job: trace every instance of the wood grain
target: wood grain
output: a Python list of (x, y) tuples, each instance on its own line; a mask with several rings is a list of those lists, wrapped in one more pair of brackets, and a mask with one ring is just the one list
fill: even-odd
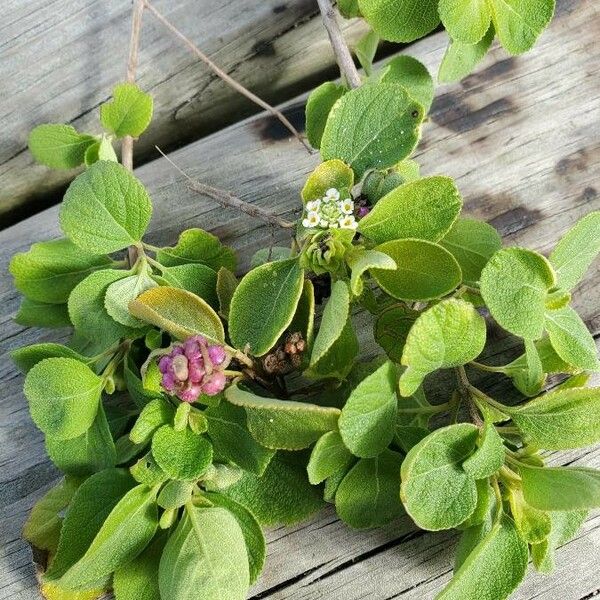
[[(29, 130), (42, 122), (65, 122), (90, 133), (100, 133), (98, 106), (108, 99), (115, 83), (124, 80), (131, 9), (131, 0), (65, 0), (50, 2), (46, 0), (4, 0), (0, 22), (0, 130), (3, 134), (0, 149), (0, 224), (27, 210), (34, 212), (36, 203), (47, 206), (77, 172), (71, 171), (50, 171), (34, 163), (26, 147)], [(156, 0), (156, 7), (229, 74), (270, 103), (279, 103), (307, 90), (326, 73), (333, 75), (335, 62), (313, 0), (185, 0), (178, 2)], [(172, 150), (261, 110), (220, 81), (149, 14), (144, 13), (138, 79), (139, 85), (155, 97), (155, 114), (153, 123), (136, 148), (136, 165), (158, 156), (154, 144)], [(356, 40), (365, 27), (359, 20), (344, 25), (350, 40)]]
[[(444, 173), (456, 178), (469, 215), (487, 219), (499, 229), (507, 245), (522, 244), (547, 253), (576, 220), (591, 210), (600, 209), (600, 91), (598, 87), (600, 16), (590, 1), (573, 0), (559, 3), (558, 16), (535, 50), (522, 57), (508, 59), (500, 49), (495, 48), (480, 69), (461, 83), (440, 88), (417, 155), (425, 174)], [(355, 533), (339, 522), (330, 508), (314, 519), (296, 527), (269, 530), (269, 558), (263, 577), (250, 596), (271, 600), (431, 599), (451, 577), (453, 534), (417, 532), (406, 518), (382, 530)], [(28, 547), (20, 538), (20, 527), (30, 507), (57, 475), (45, 457), (42, 438), (31, 423), (21, 391), (22, 381), (6, 355), (9, 350), (34, 341), (63, 339), (65, 335), (23, 328), (10, 321), (18, 305), (18, 294), (12, 289), (5, 265), (12, 253), (24, 250), (34, 241), (59, 236), (56, 207), (0, 232), (0, 324), (0, 376), (4, 384), (0, 404), (0, 503), (2, 552), (0, 599), (23, 600), (37, 597)], [(257, 116), (174, 152), (172, 158), (194, 177), (232, 192), (288, 218), (293, 218), (303, 180), (319, 160), (306, 154), (271, 117)], [(149, 189), (156, 207), (148, 241), (159, 244), (173, 243), (182, 228), (200, 226), (216, 233), (240, 252), (244, 271), (253, 252), (272, 237), (274, 243), (286, 243), (286, 232), (272, 230), (249, 217), (226, 210), (188, 191), (182, 177), (161, 159), (136, 171)], [(598, 558), (600, 546), (600, 516), (592, 515), (578, 536), (560, 551), (558, 571), (546, 579), (533, 573), (513, 597), (519, 600), (583, 600), (598, 592)], [(600, 336), (600, 266), (597, 261), (575, 292), (574, 304), (596, 337)], [(440, 62), (446, 40), (440, 33), (415, 44), (410, 51), (433, 68)], [(489, 362), (499, 363), (518, 352), (520, 345), (497, 328), (488, 332), (495, 351), (487, 353)], [(554, 463), (600, 467), (600, 448), (552, 454)], [(375, 351), (365, 315), (358, 315), (360, 334), (368, 353)], [(505, 386), (495, 377), (482, 377), (482, 384), (500, 399)], [(286, 106), (286, 113), (300, 121), (302, 98)]]

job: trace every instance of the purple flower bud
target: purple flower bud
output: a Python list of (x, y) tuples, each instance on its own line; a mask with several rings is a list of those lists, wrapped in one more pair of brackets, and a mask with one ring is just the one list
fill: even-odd
[(215, 371), (204, 380), (202, 388), (204, 393), (210, 396), (216, 395), (221, 392), (224, 388), (226, 384), (226, 377), (222, 371)]
[(225, 362), (227, 355), (223, 347), (215, 345), (208, 346), (208, 353), (211, 361), (214, 366), (218, 366)]
[(365, 206), (358, 208), (358, 217), (361, 218), (366, 216), (370, 212), (370, 208)]
[(189, 380), (193, 383), (200, 383), (205, 374), (205, 369), (203, 363), (200, 361), (194, 361), (189, 363)]
[(198, 384), (189, 384), (187, 387), (179, 392), (178, 393), (179, 398), (185, 402), (192, 403), (196, 401), (202, 392), (202, 387)]
[(168, 372), (171, 369), (172, 365), (172, 360), (171, 356), (167, 355), (162, 357), (159, 362), (158, 365), (160, 372), (164, 374)]

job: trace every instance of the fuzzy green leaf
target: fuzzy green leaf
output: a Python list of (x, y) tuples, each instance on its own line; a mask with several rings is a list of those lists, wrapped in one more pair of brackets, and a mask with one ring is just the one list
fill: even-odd
[(317, 442), (313, 448), (307, 468), (308, 477), (311, 484), (316, 485), (322, 482), (342, 469), (346, 468), (351, 464), (353, 459), (352, 455), (348, 449), (344, 444), (340, 434), (336, 431), (331, 431), (323, 435)]
[(374, 333), (375, 339), (380, 346), (384, 349), (389, 358), (395, 362), (400, 363), (403, 351), (409, 332), (420, 313), (402, 305), (398, 305), (383, 311), (378, 315), (375, 324)]
[(492, 600), (505, 600), (519, 584), (525, 576), (528, 560), (528, 549), (527, 544), (520, 536), (513, 521), (507, 516), (502, 516), (476, 546), (456, 572), (453, 578), (446, 588), (437, 596), (435, 600), (464, 600), (468, 598), (484, 598)]
[(471, 219), (458, 219), (447, 234), (439, 243), (450, 252), (451, 252), (460, 265), (463, 276), (463, 281), (468, 284), (474, 284), (480, 280), (481, 272), (493, 254), (501, 248), (502, 244), (499, 234), (493, 227), (482, 221)]
[(372, 269), (371, 274), (383, 290), (395, 298), (403, 300), (430, 300), (446, 295), (456, 288), (461, 282), (461, 272), (460, 267), (454, 257), (447, 250), (436, 244), (425, 240), (405, 239), (386, 242), (374, 248), (388, 255), (396, 262), (397, 269), (384, 271), (377, 269)]
[(440, 0), (439, 7), (439, 13), (444, 26), (453, 40), (457, 40), (466, 44), (475, 44), (481, 40), (489, 28), (491, 21), (491, 14), (489, 5), (487, 0)]
[(430, 110), (434, 95), (434, 85), (433, 80), (427, 69), (421, 62), (409, 55), (402, 55), (392, 58), (383, 68), (380, 77), (380, 83), (390, 83), (402, 85), (413, 99), (420, 103), (424, 108), (426, 113)]
[(584, 370), (600, 370), (600, 364), (598, 360), (596, 345), (593, 337), (584, 323), (575, 310), (568, 306), (557, 310), (546, 311), (545, 326), (552, 345), (559, 357), (569, 364)]
[(39, 362), (47, 358), (53, 358), (58, 357), (74, 359), (84, 363), (87, 359), (70, 348), (61, 344), (46, 342), (22, 347), (15, 350), (11, 351), (10, 355), (13, 361), (22, 372), (26, 373)]
[(61, 124), (43, 124), (36, 127), (30, 132), (28, 142), (31, 153), (38, 162), (54, 169), (71, 169), (83, 164), (86, 150), (96, 142), (96, 138), (90, 135), (78, 133), (73, 126)]
[(393, 84), (365, 84), (359, 88), (352, 90), (340, 98), (331, 109), (321, 141), (321, 153), (323, 160), (338, 158), (350, 165), (359, 180), (369, 169), (389, 167), (407, 157), (415, 147), (419, 138), (420, 127), (423, 117), (423, 108), (409, 96), (407, 92)]
[(358, 0), (360, 11), (372, 28), (385, 40), (395, 42), (411, 42), (433, 31), (440, 22), (438, 14), (438, 0)]
[(24, 393), (28, 400), (33, 421), (44, 433), (59, 439), (69, 439), (82, 435), (92, 424), (96, 415), (104, 381), (99, 377), (86, 365), (72, 358), (48, 358), (36, 364), (28, 373), (25, 380)]
[(105, 296), (105, 308), (108, 314), (117, 322), (128, 327), (139, 328), (144, 327), (145, 323), (134, 317), (129, 313), (129, 303), (134, 300), (145, 291), (159, 286), (147, 273), (140, 273), (140, 274), (132, 275), (119, 279), (108, 286)]
[(229, 333), (234, 346), (241, 350), (248, 348), (253, 355), (262, 356), (272, 348), (293, 319), (302, 292), (304, 275), (296, 258), (262, 265), (246, 274), (236, 289), (231, 301), (229, 319)]
[(338, 487), (335, 496), (335, 505), (338, 516), (346, 523), (352, 527), (362, 529), (382, 526), (401, 516), (404, 512), (399, 499), (399, 474), (402, 458), (400, 454), (386, 449), (376, 457), (360, 459), (346, 475)]
[(238, 283), (237, 279), (233, 273), (224, 267), (221, 267), (218, 272), (217, 275), (216, 291), (219, 305), (219, 313), (223, 318), (228, 319), (229, 317), (230, 303)]
[(105, 136), (102, 136), (101, 140), (88, 147), (85, 153), (84, 160), (86, 166), (90, 166), (95, 163), (101, 160), (119, 162), (115, 151), (113, 147), (111, 139)]
[(60, 224), (63, 231), (77, 246), (86, 251), (97, 254), (112, 253), (139, 242), (146, 230), (152, 214), (152, 206), (147, 192), (141, 182), (119, 164), (107, 161), (100, 161), (92, 166), (73, 181), (66, 192), (60, 211)]
[(172, 600), (196, 600), (200, 597), (204, 600), (246, 600), (250, 579), (247, 553), (243, 533), (234, 515), (224, 508), (197, 508), (189, 505), (175, 532), (169, 538), (160, 561), (159, 574), (159, 583), (161, 598)]
[(498, 471), (502, 467), (505, 457), (505, 450), (503, 441), (496, 429), (492, 423), (486, 423), (481, 433), (477, 443), (478, 447), (472, 455), (464, 461), (463, 466), (464, 471), (472, 477), (476, 479), (483, 479), (489, 477)]
[(65, 304), (50, 304), (31, 300), (24, 297), (15, 316), (15, 322), (26, 327), (35, 327), (54, 328), (67, 327), (71, 325), (67, 305)]
[(113, 100), (101, 105), (100, 110), (100, 119), (104, 128), (113, 133), (119, 138), (129, 135), (135, 138), (139, 137), (148, 126), (152, 118), (153, 108), (153, 97), (141, 91), (139, 87), (132, 83), (120, 83), (113, 89)]
[(129, 434), (131, 441), (136, 444), (145, 444), (150, 442), (155, 432), (163, 425), (172, 423), (175, 411), (172, 405), (165, 398), (156, 398), (151, 400), (145, 405), (132, 428)]
[(321, 145), (321, 141), (328, 117), (333, 106), (348, 90), (345, 86), (337, 84), (333, 82), (325, 82), (313, 90), (309, 96), (306, 105), (306, 134), (309, 142), (314, 148), (319, 149)]
[(317, 440), (325, 433), (336, 429), (340, 413), (339, 409), (331, 407), (324, 407), (307, 403), (261, 397), (243, 390), (236, 386), (230, 386), (225, 393), (227, 400), (234, 405), (244, 407), (246, 411), (248, 427), (254, 438), (263, 446), (273, 449), (296, 450), (306, 448)]
[(190, 292), (177, 288), (161, 286), (146, 291), (129, 303), (129, 310), (132, 315), (165, 331), (180, 340), (200, 334), (216, 342), (223, 343), (225, 336), (222, 323), (215, 311), (202, 299)]
[(28, 298), (40, 302), (55, 304), (61, 304), (67, 302), (72, 289), (91, 272), (110, 265), (111, 261), (107, 256), (91, 254), (80, 249), (68, 239), (59, 239), (46, 242), (41, 242), (33, 244), (28, 252), (17, 254), (11, 259), (9, 269), (14, 278), (15, 287)]
[(213, 454), (212, 446), (208, 440), (193, 432), (188, 428), (179, 431), (170, 425), (165, 425), (157, 430), (152, 439), (152, 455), (159, 466), (173, 479), (186, 480), (197, 480), (207, 469), (212, 462)]
[(342, 161), (337, 159), (332, 159), (319, 164), (308, 177), (301, 193), (302, 198), (305, 203), (313, 200), (320, 199), (324, 196), (329, 189), (345, 190), (349, 191), (354, 186), (354, 174), (351, 168)]
[(523, 490), (517, 487), (508, 490), (508, 497), (511, 513), (518, 531), (523, 539), (530, 544), (534, 544), (541, 543), (548, 538), (551, 530), (551, 520), (548, 514), (528, 504), (523, 496)]
[(585, 447), (600, 442), (600, 388), (576, 388), (559, 390), (547, 393), (521, 406), (515, 407), (505, 407), (505, 410), (524, 434), (528, 442), (539, 448), (550, 450), (559, 450)]
[(420, 528), (434, 531), (453, 528), (465, 521), (474, 512), (477, 502), (477, 490), (474, 479), (464, 471), (461, 465), (474, 449), (478, 433), (477, 427), (467, 423), (461, 423), (438, 429), (425, 438), (411, 449), (402, 464), (401, 477), (401, 498), (408, 513)]
[(452, 41), (448, 47), (441, 63), (438, 74), (438, 81), (441, 83), (447, 83), (456, 81), (461, 79), (470, 73), (479, 62), (484, 58), (490, 47), (495, 36), (495, 30), (492, 23), (482, 39), (475, 44), (467, 44), (457, 41)]
[(543, 256), (535, 252), (521, 248), (508, 248), (497, 251), (484, 268), (481, 275), (481, 293), (492, 315), (499, 325), (511, 333), (524, 338), (537, 339), (542, 336), (544, 328), (545, 301), (549, 290), (556, 284), (556, 278), (551, 265)]
[(520, 464), (519, 469), (523, 482), (523, 491), (525, 499), (531, 506), (546, 511), (573, 511), (600, 508), (600, 471), (595, 469), (576, 467), (536, 467)]
[(594, 211), (583, 218), (571, 229), (563, 237), (549, 256), (549, 260), (556, 272), (558, 287), (567, 291), (573, 289), (582, 278), (589, 267), (600, 251), (600, 211)]
[(501, 43), (506, 50), (512, 54), (521, 54), (532, 48), (539, 36), (549, 23), (554, 13), (555, 0), (488, 0), (494, 25)]
[(485, 321), (470, 303), (456, 299), (447, 299), (433, 306), (418, 317), (408, 335), (402, 357), (402, 362), (407, 368), (400, 378), (400, 390), (403, 396), (411, 396), (421, 384), (426, 375), (438, 369), (464, 365), (478, 356), (484, 348), (486, 336)]
[(433, 176), (406, 183), (398, 187), (377, 202), (374, 208), (359, 223), (358, 230), (365, 236), (377, 243), (400, 239), (413, 238), (437, 242), (450, 230), (462, 207), (462, 199), (452, 179), (440, 176)]
[(397, 402), (396, 390), (398, 377), (396, 368), (389, 360), (373, 373), (360, 382), (350, 395), (341, 413), (339, 421), (339, 428), (341, 436), (346, 446), (356, 456), (367, 458), (377, 456), (389, 445), (395, 433)]

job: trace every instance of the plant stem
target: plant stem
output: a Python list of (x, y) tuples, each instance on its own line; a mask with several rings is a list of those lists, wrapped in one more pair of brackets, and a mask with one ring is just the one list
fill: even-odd
[(483, 364), (475, 361), (470, 361), (469, 365), (482, 371), (496, 373), (506, 373), (506, 368), (501, 366), (492, 366)]
[(459, 391), (461, 395), (467, 402), (470, 416), (473, 423), (479, 427), (483, 427), (484, 422), (479, 413), (478, 407), (473, 399), (472, 392), (473, 387), (468, 380), (465, 370), (463, 366), (460, 366), (455, 369), (457, 376)]
[(341, 31), (337, 18), (337, 12), (331, 0), (317, 0), (321, 14), (323, 23), (327, 31), (333, 51), (341, 73), (351, 88), (356, 88), (361, 86), (361, 78), (356, 67), (350, 51)]
[(147, 0), (140, 0), (143, 4), (155, 17), (159, 21), (170, 31), (177, 37), (206, 65), (221, 79), (232, 88), (277, 118), (302, 144), (311, 155), (313, 150), (304, 138), (284, 115), (277, 109), (273, 107), (243, 86), (220, 68), (187, 37), (178, 29), (161, 13)]
[(292, 229), (296, 226), (293, 222), (289, 222), (257, 206), (244, 201), (225, 190), (205, 184), (193, 179), (160, 149), (156, 147), (160, 154), (189, 181), (189, 189), (198, 193), (209, 197), (215, 200), (224, 207), (233, 208), (251, 216), (262, 220), (271, 225), (277, 226), (286, 229)]
[(418, 407), (402, 409), (398, 409), (398, 414), (434, 414), (448, 411), (454, 406), (454, 402), (447, 402), (442, 404), (422, 407)]

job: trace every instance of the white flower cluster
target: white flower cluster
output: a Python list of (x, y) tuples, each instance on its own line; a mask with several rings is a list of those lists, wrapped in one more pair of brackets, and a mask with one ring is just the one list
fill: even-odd
[(324, 198), (307, 202), (305, 208), (305, 217), (302, 222), (303, 226), (310, 229), (317, 228), (325, 229), (334, 228), (349, 229), (354, 230), (358, 226), (354, 216), (354, 201), (350, 198), (340, 200), (340, 193), (336, 188), (331, 188), (326, 191)]

